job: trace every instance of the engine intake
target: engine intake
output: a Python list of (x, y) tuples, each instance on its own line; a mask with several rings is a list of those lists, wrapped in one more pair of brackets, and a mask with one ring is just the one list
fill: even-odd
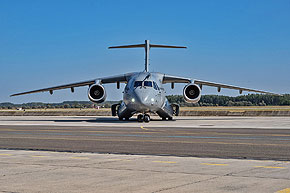
[(200, 100), (201, 94), (201, 90), (199, 86), (195, 84), (189, 84), (185, 86), (183, 90), (183, 96), (186, 102), (191, 103), (196, 103)]
[(95, 103), (101, 103), (105, 101), (106, 97), (106, 93), (105, 89), (102, 85), (98, 84), (94, 84), (90, 86), (88, 90), (88, 97), (90, 100), (91, 101)]

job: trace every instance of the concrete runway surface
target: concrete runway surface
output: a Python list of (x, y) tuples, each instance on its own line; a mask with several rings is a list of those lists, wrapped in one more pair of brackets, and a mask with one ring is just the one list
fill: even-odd
[[(149, 123), (137, 123), (134, 119), (130, 121), (119, 121), (115, 118), (109, 117), (0, 117), (0, 161), (0, 192), (212, 192), (290, 192), (290, 119), (286, 117), (179, 117), (174, 121), (161, 121), (156, 117)], [(69, 152), (84, 152), (82, 153), (67, 153)]]
[(75, 153), (36, 151), (10, 150), (0, 150), (0, 192), (6, 193), (11, 192), (31, 193), (42, 192), (55, 192), (59, 193), (66, 192), (74, 193), (85, 192), (159, 192), (205, 192), (203, 193), (214, 192), (220, 193), (229, 192), (252, 192), (271, 193), (275, 192), (286, 193), (290, 191), (290, 163), (283, 161), (250, 160), (230, 159), (204, 158), (166, 156), (134, 155), (99, 154), (95, 153)]
[(163, 155), (207, 157), (230, 158), (255, 159), (282, 160), (290, 160), (290, 119), (287, 117), (197, 117), (179, 117), (174, 121), (161, 121), (158, 119), (149, 123), (139, 123), (135, 120), (123, 122), (111, 117), (100, 117), (96, 119), (95, 117), (0, 117), (0, 149), (6, 149), (49, 150), (54, 151), (87, 152), (130, 154)]

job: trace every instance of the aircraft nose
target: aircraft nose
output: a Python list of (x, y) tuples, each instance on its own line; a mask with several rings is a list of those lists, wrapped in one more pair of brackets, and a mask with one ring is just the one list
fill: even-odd
[(144, 89), (137, 89), (135, 90), (135, 94), (136, 102), (140, 104), (141, 105), (147, 106), (147, 107), (152, 105), (154, 104), (154, 100), (152, 100), (152, 96), (150, 99), (150, 92), (143, 88)]

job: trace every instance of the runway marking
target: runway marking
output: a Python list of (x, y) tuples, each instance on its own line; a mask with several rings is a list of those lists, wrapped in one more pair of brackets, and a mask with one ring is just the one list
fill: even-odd
[(1, 155), (6, 156), (12, 156), (12, 154), (0, 154), (1, 157)]
[(200, 163), (203, 165), (207, 165), (220, 166), (228, 166), (228, 164), (218, 164), (204, 163)]
[[(284, 137), (289, 137), (290, 135), (290, 134), (244, 134), (228, 133), (210, 132), (177, 132), (173, 131), (172, 133), (179, 134), (185, 134), (189, 135), (200, 134), (198, 135), (205, 134), (223, 135), (244, 136), (258, 136), (256, 137), (263, 136)], [(17, 132), (26, 131), (31, 131), (36, 132), (34, 131), (40, 132), (45, 131), (58, 132), (69, 133), (69, 132), (76, 133), (74, 132), (83, 133), (122, 133), (127, 132), (129, 131), (85, 131), (81, 130), (77, 131), (71, 130), (47, 130), (49, 129), (40, 130), (14, 129), (1, 129), (0, 127), (0, 132), (3, 131), (13, 131)], [(143, 130), (148, 131), (156, 131), (154, 132), (131, 132), (130, 130), (129, 133), (162, 133), (159, 131), (166, 131), (158, 129), (158, 131), (153, 129), (144, 128), (143, 126), (139, 127)]]
[(133, 160), (120, 159), (110, 159), (107, 161), (131, 161)]
[[(126, 132), (139, 134), (140, 133), (160, 133), (158, 132), (146, 132), (138, 131), (140, 132), (136, 131), (135, 132), (129, 131), (91, 131), (77, 130), (79, 131), (70, 130), (64, 131), (66, 130), (46, 130), (48, 129), (43, 130), (39, 129), (41, 130), (30, 130), (24, 129), (26, 130), (19, 129), (21, 130), (17, 129), (9, 129), (1, 130), (0, 128), (0, 132), (3, 131), (11, 131), (20, 132), (24, 131), (41, 132), (46, 131), (51, 132), (68, 133), (72, 132), (73, 133), (103, 133), (126, 133)], [(152, 129), (148, 129), (144, 128), (144, 130), (150, 130), (154, 131)], [(197, 134), (196, 132), (195, 134)]]
[(50, 156), (37, 155), (33, 155), (33, 156), (30, 157), (48, 157)]
[[(207, 142), (205, 143), (214, 144), (222, 144), (229, 145), (233, 144), (236, 145), (256, 145), (258, 144), (248, 143), (234, 143), (220, 142)], [(277, 144), (273, 144), (271, 145), (275, 145)], [(265, 144), (268, 145), (270, 144)]]
[(151, 162), (160, 163), (176, 163), (178, 162), (170, 161), (153, 161)]
[(108, 161), (121, 161), (123, 159), (108, 159)]
[(220, 142), (207, 142), (205, 143), (214, 144), (224, 144), (229, 145), (227, 144), (231, 144), (233, 143)]
[(87, 157), (70, 157), (73, 159), (90, 159)]
[[(149, 135), (133, 134), (128, 133), (130, 134), (123, 133), (125, 134), (109, 133), (111, 134), (107, 133), (101, 134), (103, 133), (99, 134), (85, 134), (88, 135), (92, 136), (111, 137), (140, 137), (145, 138), (143, 137), (150, 138), (157, 138), (155, 137), (164, 138), (175, 138), (204, 139), (224, 139), (243, 140), (262, 140), (267, 139), (273, 141), (277, 140), (282, 141), (290, 141), (290, 139), (289, 137), (285, 138), (270, 138), (258, 136), (254, 137), (230, 137), (218, 136), (214, 136), (186, 135), (161, 135), (155, 136), (157, 135), (153, 135), (147, 134)], [(30, 133), (18, 131), (12, 134), (25, 135), (30, 135), (34, 134), (41, 135), (41, 134), (46, 135), (61, 135), (78, 136), (77, 134), (60, 132), (48, 132), (46, 133), (42, 132)], [(152, 130), (150, 129), (144, 128), (143, 126), (139, 127), (144, 130)], [(249, 142), (248, 146), (250, 144)]]
[(253, 167), (264, 168), (277, 169), (282, 169), (287, 167), (281, 167), (267, 166), (255, 166)]
[(143, 127), (143, 126), (139, 127), (143, 130), (150, 130), (148, 129)]
[(290, 188), (288, 188), (275, 192), (278, 193), (290, 193)]
[(243, 145), (262, 146), (278, 146), (289, 147), (290, 145), (284, 144), (261, 144), (245, 143), (247, 144), (241, 143), (233, 143), (215, 142), (206, 142), (198, 141), (200, 142), (190, 141), (170, 141), (152, 140), (141, 140), (117, 139), (90, 139), (78, 138), (80, 139), (72, 138), (50, 138), (32, 137), (23, 137), (19, 138), (15, 137), (0, 137), (0, 139), (26, 139), (45, 140), (58, 140), (77, 141), (106, 141), (111, 142), (109, 141), (124, 142), (143, 142), (162, 143), (172, 143), (191, 144), (217, 144), (238, 145)]

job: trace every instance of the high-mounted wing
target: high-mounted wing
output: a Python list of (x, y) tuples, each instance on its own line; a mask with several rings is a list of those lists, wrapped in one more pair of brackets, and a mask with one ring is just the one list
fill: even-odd
[(69, 84), (62, 85), (58, 86), (41, 89), (35, 90), (19, 93), (13, 94), (9, 96), (15, 96), (29, 94), (33, 93), (44, 92), (48, 91), (52, 94), (54, 90), (57, 90), (69, 88), (73, 91), (75, 87), (78, 87), (91, 85), (97, 82), (99, 82), (103, 84), (119, 82), (122, 83), (127, 83), (128, 79), (132, 74), (133, 73), (127, 73), (129, 74), (124, 74), (120, 75), (107, 77), (99, 78), (93, 80), (85, 81)]
[[(246, 88), (223, 84), (211, 82), (198, 80), (194, 80), (194, 84), (196, 84), (200, 86), (202, 88), (203, 84), (204, 86), (208, 86), (217, 87), (219, 93), (222, 87), (223, 88), (238, 90), (240, 90), (239, 91), (241, 95), (243, 91), (254, 92), (266, 94), (276, 95), (280, 95), (275, 93), (259, 90)], [(187, 78), (183, 77), (174, 76), (170, 75), (164, 74), (163, 79), (163, 84), (168, 83), (191, 83), (193, 82), (192, 79)]]
[(163, 82), (162, 82), (163, 84), (168, 83), (191, 83), (192, 81), (191, 79), (182, 77), (175, 76), (164, 74), (163, 78)]
[(216, 83), (212, 82), (197, 80), (196, 80), (193, 82), (201, 87), (204, 85), (207, 86), (217, 87), (219, 93), (221, 89), (221, 88), (225, 88), (230, 89), (239, 90), (239, 91), (241, 95), (243, 91), (254, 92), (265, 94), (276, 95), (280, 95), (275, 93), (259, 90), (246, 88), (240, 87), (229, 85)]

